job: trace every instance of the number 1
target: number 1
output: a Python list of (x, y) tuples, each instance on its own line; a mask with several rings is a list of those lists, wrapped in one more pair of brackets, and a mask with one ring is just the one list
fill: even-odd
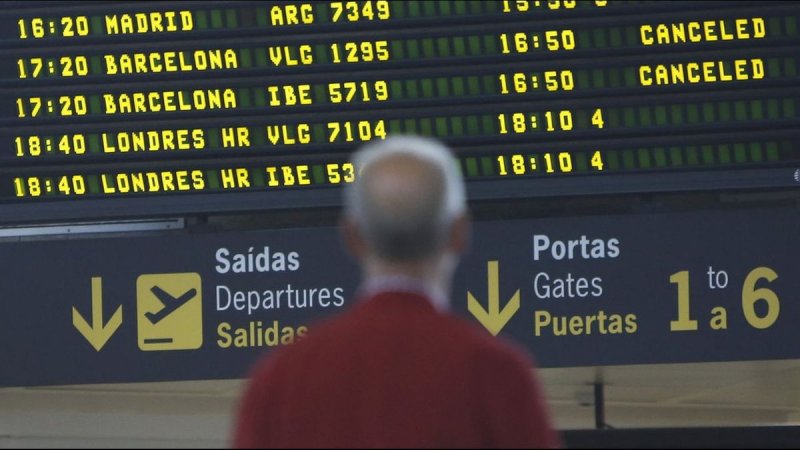
[(689, 275), (689, 271), (682, 271), (674, 274), (670, 277), (670, 282), (678, 285), (678, 319), (670, 322), (670, 331), (696, 331), (698, 328), (698, 321), (690, 319)]

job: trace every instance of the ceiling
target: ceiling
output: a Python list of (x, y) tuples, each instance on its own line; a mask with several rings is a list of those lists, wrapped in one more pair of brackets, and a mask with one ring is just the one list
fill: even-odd
[[(746, 426), (800, 423), (800, 361), (777, 361), (546, 369), (540, 370), (539, 375), (556, 423), (560, 429), (589, 429), (595, 427), (593, 399), (595, 382), (604, 384), (605, 420), (610, 427)], [(207, 381), (90, 385), (0, 389), (0, 448), (23, 447), (113, 447), (117, 448), (150, 447), (228, 447), (234, 411), (243, 384), (241, 380)]]

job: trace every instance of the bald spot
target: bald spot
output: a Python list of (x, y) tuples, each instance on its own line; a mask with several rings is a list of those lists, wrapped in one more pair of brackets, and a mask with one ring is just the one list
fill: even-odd
[(403, 154), (395, 154), (375, 162), (368, 168), (368, 173), (362, 175), (362, 180), (365, 184), (364, 191), (373, 213), (382, 216), (403, 222), (409, 219), (418, 219), (435, 214), (441, 206), (444, 184), (443, 177), (440, 171), (434, 164), (413, 155)]
[(419, 258), (434, 254), (441, 248), (445, 229), (441, 221), (443, 217), (444, 187), (444, 175), (434, 163), (413, 155), (399, 153), (387, 156), (372, 163), (366, 167), (360, 176), (364, 217), (364, 230), (367, 243), (382, 257), (393, 260), (406, 260)]

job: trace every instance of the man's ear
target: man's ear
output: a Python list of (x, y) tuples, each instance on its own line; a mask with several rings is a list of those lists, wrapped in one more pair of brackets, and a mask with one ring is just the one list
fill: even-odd
[(471, 242), (471, 219), (468, 213), (463, 213), (454, 220), (451, 226), (450, 233), (450, 238), (448, 244), (448, 248), (457, 254), (462, 254), (466, 252)]
[(360, 229), (359, 228), (352, 219), (346, 216), (342, 216), (339, 221), (339, 232), (347, 250), (352, 256), (359, 260), (363, 259), (366, 252), (366, 244)]

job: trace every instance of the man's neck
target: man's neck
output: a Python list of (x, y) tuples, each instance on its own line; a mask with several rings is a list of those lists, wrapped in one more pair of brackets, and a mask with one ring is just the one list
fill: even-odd
[(438, 273), (439, 271), (435, 264), (429, 262), (419, 263), (390, 263), (374, 261), (364, 265), (364, 275), (365, 279), (391, 277), (404, 277), (418, 280), (427, 284), (438, 284), (440, 277)]
[(437, 309), (443, 311), (449, 310), (449, 295), (450, 285), (449, 280), (452, 275), (452, 263), (446, 256), (436, 260), (430, 261), (407, 263), (391, 263), (373, 260), (364, 263), (363, 284), (367, 289), (374, 288), (405, 286), (424, 292), (432, 301)]

